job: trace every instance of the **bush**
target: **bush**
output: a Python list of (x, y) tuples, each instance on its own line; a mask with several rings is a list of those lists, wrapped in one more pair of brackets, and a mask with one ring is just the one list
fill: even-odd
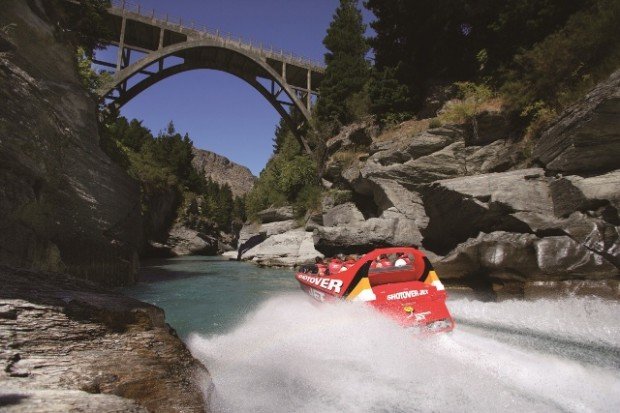
[(442, 121), (438, 118), (432, 118), (429, 123), (429, 128), (433, 129), (434, 128), (438, 128), (442, 126), (443, 125)]
[(331, 197), (335, 206), (350, 202), (353, 200), (353, 192), (350, 190), (345, 190), (331, 189), (327, 195)]
[(620, 66), (620, 43), (618, 39), (620, 23), (620, 2), (613, 0), (593, 0), (590, 6), (576, 13), (570, 17), (562, 29), (550, 35), (532, 47), (515, 55), (512, 66), (504, 71), (505, 81), (501, 89), (511, 109), (520, 112), (523, 117), (529, 120), (540, 118), (537, 114), (543, 109), (548, 113), (559, 112), (585, 93), (589, 89)]
[(465, 123), (471, 121), (477, 114), (481, 112), (485, 104), (489, 103), (493, 97), (493, 93), (488, 86), (481, 84), (477, 84), (470, 82), (457, 82), (455, 84), (459, 91), (459, 99), (453, 100), (446, 103), (440, 112), (439, 118), (440, 122), (449, 123)]
[(293, 205), (295, 212), (298, 217), (303, 216), (305, 213), (319, 211), (321, 207), (321, 202), (323, 193), (323, 189), (317, 185), (308, 185), (300, 190), (296, 197)]
[(99, 73), (95, 72), (92, 68), (92, 58), (83, 47), (78, 47), (76, 51), (76, 58), (78, 74), (84, 87), (94, 99), (98, 99), (97, 92), (100, 87), (109, 80), (111, 75), (107, 72), (103, 71)]
[(289, 130), (280, 137), (279, 150), (266, 165), (252, 191), (248, 194), (246, 202), (246, 211), (249, 219), (256, 219), (256, 213), (271, 206), (281, 206), (287, 204), (295, 206), (297, 210), (304, 211), (311, 209), (316, 201), (316, 192), (315, 188), (319, 188), (316, 165), (315, 161), (308, 155), (304, 153), (297, 139)]
[(331, 159), (342, 168), (347, 168), (351, 166), (356, 163), (361, 155), (361, 152), (349, 151), (338, 151), (333, 155)]
[(17, 26), (15, 23), (10, 23), (0, 27), (0, 33), (6, 36), (11, 36)]

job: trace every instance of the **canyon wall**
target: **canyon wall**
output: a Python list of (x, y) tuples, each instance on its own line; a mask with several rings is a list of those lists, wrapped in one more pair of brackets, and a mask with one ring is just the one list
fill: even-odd
[(122, 285), (133, 281), (138, 262), (137, 252), (141, 241), (140, 190), (138, 184), (104, 154), (99, 146), (96, 104), (85, 90), (78, 75), (73, 48), (58, 40), (54, 22), (49, 21), (41, 1), (3, 1), (0, 26), (13, 25), (10, 34), (2, 33), (4, 47), (0, 59), (0, 262), (11, 266), (60, 272), (65, 271), (75, 276), (110, 285)]

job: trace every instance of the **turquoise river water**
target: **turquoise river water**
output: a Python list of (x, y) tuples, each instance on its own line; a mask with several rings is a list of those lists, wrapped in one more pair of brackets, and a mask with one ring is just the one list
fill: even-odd
[(126, 291), (129, 295), (162, 307), (168, 321), (186, 342), (192, 352), (210, 371), (216, 389), (210, 408), (216, 412), (440, 412), (620, 412), (620, 303), (591, 298), (572, 297), (558, 300), (483, 302), (452, 296), (447, 303), (458, 324), (454, 332), (421, 339), (364, 306), (345, 303), (316, 305), (300, 291), (291, 271), (259, 268), (251, 264), (200, 257), (188, 257), (146, 263), (142, 270), (142, 281)]

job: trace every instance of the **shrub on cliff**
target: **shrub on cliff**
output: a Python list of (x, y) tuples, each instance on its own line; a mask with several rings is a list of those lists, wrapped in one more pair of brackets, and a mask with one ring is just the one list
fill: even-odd
[(82, 47), (88, 57), (92, 58), (94, 50), (100, 46), (102, 40), (111, 37), (105, 21), (105, 15), (111, 4), (110, 0), (81, 0), (80, 5), (70, 4), (63, 0), (54, 0), (42, 2), (48, 13), (57, 25), (57, 35), (61, 40), (66, 41), (74, 45), (76, 49)]
[(457, 86), (459, 93), (458, 99), (447, 102), (441, 110), (439, 116), (440, 121), (444, 123), (463, 123), (475, 121), (475, 116), (489, 106), (493, 105), (494, 94), (490, 88), (483, 84), (478, 84), (470, 82), (458, 82), (454, 84)]
[(507, 2), (482, 2), (471, 0), (439, 0), (432, 2), (396, 0), (366, 0), (365, 5), (377, 18), (370, 24), (376, 34), (369, 40), (375, 55), (375, 70), (385, 75), (370, 87), (373, 113), (383, 117), (399, 113), (403, 109), (389, 105), (389, 96), (399, 90), (399, 86), (407, 87), (411, 111), (420, 109), (432, 84), (465, 81), (487, 84), (500, 91), (514, 112), (522, 114), (526, 123), (538, 123), (564, 108), (620, 65), (620, 2), (613, 0), (519, 0)]
[(313, 159), (303, 152), (298, 140), (289, 129), (285, 128), (281, 135), (280, 142), (278, 150), (266, 165), (253, 189), (248, 195), (246, 201), (247, 215), (251, 218), (255, 217), (256, 213), (271, 206), (279, 206), (287, 204), (292, 204), (300, 215), (314, 208), (320, 195), (320, 189), (317, 176), (316, 164)]
[(511, 64), (504, 72), (505, 81), (501, 90), (511, 107), (529, 119), (544, 118), (549, 111), (559, 112), (620, 66), (620, 2), (613, 0), (592, 0), (584, 3), (588, 5), (570, 17), (563, 27), (529, 49), (523, 50), (515, 55)]

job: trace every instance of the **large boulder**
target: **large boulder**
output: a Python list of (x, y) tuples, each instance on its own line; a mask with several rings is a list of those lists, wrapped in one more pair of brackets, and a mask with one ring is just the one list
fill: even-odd
[(518, 234), (499, 231), (488, 234), (483, 233), (458, 245), (453, 251), (441, 260), (435, 263), (436, 268), (444, 278), (485, 278), (493, 280), (515, 281), (534, 280), (559, 280), (575, 278), (598, 279), (610, 279), (618, 276), (620, 272), (617, 267), (604, 258), (567, 236), (553, 236), (540, 238), (533, 234)]
[[(381, 179), (390, 180), (410, 189), (418, 189), (422, 186), (440, 180), (482, 173), (501, 172), (508, 170), (523, 162), (523, 156), (514, 143), (508, 140), (498, 140), (486, 146), (467, 146), (462, 138), (457, 139), (449, 135), (455, 131), (448, 129), (438, 129), (428, 131), (415, 137), (413, 141), (406, 145), (393, 143), (389, 149), (385, 149), (386, 145), (379, 151), (371, 155), (363, 165), (355, 164), (342, 172), (342, 178), (349, 183), (361, 179)], [(415, 144), (418, 138), (424, 138), (419, 144)]]
[(301, 229), (296, 229), (287, 232), (271, 236), (264, 241), (243, 253), (241, 259), (246, 260), (250, 260), (260, 265), (269, 266), (275, 266), (292, 267), (300, 265), (313, 263), (316, 257), (324, 257), (321, 253), (314, 248), (312, 233)]
[(534, 168), (530, 169), (472, 176), (439, 181), (429, 186), (422, 192), (424, 204), (430, 221), (423, 232), (425, 246), (436, 252), (446, 254), (459, 243), (476, 236), (480, 232), (506, 231), (513, 232), (531, 232), (531, 228), (512, 214), (520, 212), (538, 213), (543, 216), (553, 215), (553, 205), (547, 180), (542, 169)]
[(576, 173), (608, 171), (620, 168), (620, 130), (618, 126), (620, 122), (620, 70), (616, 70), (607, 81), (599, 84), (583, 99), (563, 113), (541, 137), (533, 151), (534, 158), (544, 164), (547, 170)]
[(578, 189), (585, 199), (592, 207), (609, 205), (613, 207), (616, 211), (615, 217), (616, 221), (620, 221), (620, 169), (602, 175), (585, 178), (578, 176), (569, 176), (565, 178), (570, 181), (572, 185)]
[(486, 145), (500, 139), (505, 139), (509, 137), (511, 130), (510, 122), (506, 112), (499, 110), (485, 110), (475, 115), (475, 128), (473, 121), (470, 123), (465, 136), (466, 143), (471, 146), (477, 146)]
[(175, 224), (170, 231), (166, 244), (170, 249), (173, 256), (197, 255), (215, 255), (218, 251), (219, 244), (217, 238), (186, 227), (180, 224)]
[(365, 122), (355, 123), (343, 127), (337, 135), (326, 142), (327, 152), (329, 156), (339, 151), (355, 151), (361, 148), (368, 148), (371, 144), (378, 131), (376, 126)]
[(238, 244), (240, 247), (248, 241), (249, 239), (254, 238), (258, 235), (262, 236), (265, 238), (286, 232), (299, 227), (299, 223), (295, 220), (286, 220), (284, 221), (276, 221), (263, 224), (251, 222), (245, 224), (240, 231), (239, 235)]
[[(282, 221), (275, 221), (264, 223), (252, 222), (248, 222), (244, 224), (240, 231), (237, 243), (238, 258), (240, 259), (245, 253), (266, 240), (270, 237), (290, 231), (300, 226), (296, 220), (290, 219)], [(293, 209), (283, 208), (266, 210), (265, 215), (267, 219), (277, 217), (285, 217), (289, 216), (287, 212)]]
[(524, 164), (525, 156), (516, 143), (510, 140), (502, 139), (498, 139), (487, 145), (481, 146), (474, 146), (465, 148), (466, 157), (465, 160), (466, 163), (465, 168), (467, 175), (470, 175), (483, 173), (502, 172), (509, 170)]
[(353, 202), (347, 202), (346, 203), (334, 206), (323, 213), (322, 219), (324, 226), (333, 227), (342, 226), (342, 227), (359, 223), (364, 221), (364, 216)]
[(366, 252), (378, 247), (410, 245), (419, 245), (421, 238), (413, 220), (394, 218), (370, 218), (364, 221), (337, 227), (320, 227), (314, 230), (314, 242), (316, 249), (327, 255), (333, 255), (337, 253), (355, 253)]
[(294, 219), (295, 215), (294, 210), (292, 206), (283, 206), (281, 207), (273, 207), (260, 211), (256, 214), (259, 219), (263, 224), (268, 223), (279, 221), (285, 221)]
[(428, 129), (411, 136), (404, 134), (397, 134), (391, 139), (386, 139), (376, 140), (370, 147), (370, 152), (373, 160), (385, 166), (395, 163), (402, 163), (408, 160), (417, 158), (431, 154), (447, 146), (462, 137), (462, 130), (449, 126), (447, 127)]

